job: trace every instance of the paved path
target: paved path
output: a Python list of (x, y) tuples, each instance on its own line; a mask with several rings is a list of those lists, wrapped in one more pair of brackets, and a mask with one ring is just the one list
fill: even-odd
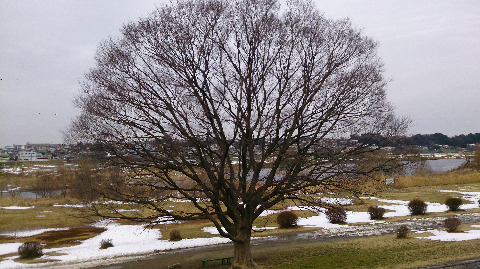
[[(431, 217), (433, 218), (412, 219), (396, 222), (381, 222), (356, 226), (344, 225), (338, 228), (323, 229), (311, 232), (303, 232), (253, 240), (252, 252), (255, 260), (259, 262), (266, 258), (269, 252), (279, 249), (293, 248), (318, 244), (319, 238), (323, 242), (331, 240), (341, 240), (356, 237), (371, 236), (394, 233), (402, 225), (406, 225), (412, 230), (418, 231), (442, 227), (446, 217)], [(96, 268), (118, 269), (141, 268), (174, 268), (174, 265), (181, 265), (181, 268), (201, 268), (200, 260), (214, 257), (231, 256), (233, 252), (233, 246), (229, 244), (218, 245), (171, 251), (161, 253), (147, 257), (140, 257), (136, 260), (119, 264), (105, 266), (110, 262), (105, 260), (105, 264)], [(427, 268), (451, 268), (455, 269), (466, 268), (480, 268), (480, 259), (442, 265)], [(465, 214), (458, 215), (463, 224), (480, 222), (480, 213)], [(209, 268), (216, 268), (210, 265)]]

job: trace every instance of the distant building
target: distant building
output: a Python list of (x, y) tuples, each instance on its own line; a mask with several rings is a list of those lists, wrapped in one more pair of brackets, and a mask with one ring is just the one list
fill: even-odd
[(0, 153), (0, 162), (5, 162), (9, 161), (10, 157), (8, 153)]
[(48, 158), (43, 157), (42, 154), (38, 153), (34, 151), (30, 151), (22, 150), (23, 151), (19, 151), (17, 157), (18, 157), (18, 161), (35, 161), (48, 160)]

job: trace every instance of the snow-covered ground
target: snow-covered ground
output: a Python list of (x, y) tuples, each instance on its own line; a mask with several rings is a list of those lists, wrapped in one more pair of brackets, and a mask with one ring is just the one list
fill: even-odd
[[(424, 237), (418, 237), (418, 238), (434, 240), (443, 241), (462, 241), (476, 239), (480, 239), (480, 230), (475, 229), (457, 233), (449, 233), (443, 230), (433, 229), (425, 231), (419, 232), (416, 233), (430, 233), (434, 234), (432, 236)], [(475, 228), (480, 228), (480, 225), (473, 225), (470, 227)]]
[[(228, 239), (217, 236), (210, 238), (185, 239), (175, 242), (160, 239), (162, 234), (156, 229), (148, 229), (141, 225), (123, 225), (113, 222), (99, 222), (94, 225), (106, 228), (106, 231), (75, 246), (50, 249), (45, 249), (43, 259), (53, 259), (59, 261), (52, 264), (58, 266), (93, 261), (101, 261), (107, 259), (132, 255), (142, 255), (160, 251), (216, 244), (227, 243)], [(467, 240), (480, 238), (480, 230), (473, 229), (462, 233), (449, 233), (439, 230), (428, 230), (435, 235), (421, 238), (434, 240), (453, 241)], [(406, 216), (410, 214), (408, 207), (408, 201), (377, 199), (379, 198), (363, 198), (367, 199), (374, 199), (386, 204), (381, 206), (388, 210), (384, 217)], [(314, 227), (320, 227), (326, 229), (338, 229), (346, 225), (331, 224), (319, 207), (317, 216), (299, 218), (298, 225)], [(0, 244), (0, 255), (15, 254), (15, 256), (9, 257), (0, 262), (0, 268), (10, 268), (23, 267), (27, 265), (13, 261), (18, 257), (16, 254), (20, 243)], [(348, 211), (346, 223), (370, 223), (379, 222), (371, 220), (367, 212), (358, 212)], [(478, 208), (478, 200), (480, 196), (480, 192), (460, 192), (454, 191), (473, 203), (463, 205), (461, 209)], [(43, 233), (52, 229), (41, 229), (33, 231), (22, 231), (3, 235), (22, 237)], [(449, 210), (446, 206), (438, 203), (428, 203), (427, 212), (441, 212)], [(102, 239), (111, 239), (114, 246), (104, 250), (99, 249)], [(325, 199), (324, 202), (343, 204), (350, 204), (352, 201), (345, 200)], [(206, 227), (202, 230), (215, 235), (219, 232), (213, 227)], [(280, 212), (279, 210), (267, 210), (261, 215), (264, 216)], [(308, 210), (303, 207), (290, 207), (285, 210)], [(255, 229), (274, 229), (274, 227), (255, 227)], [(28, 209), (20, 207), (8, 207), (7, 209)], [(37, 267), (46, 266), (44, 265), (37, 265)], [(480, 228), (475, 226), (471, 228)]]
[[(106, 231), (95, 237), (85, 240), (79, 245), (68, 247), (44, 249), (44, 256), (38, 259), (52, 259), (60, 261), (51, 264), (56, 266), (63, 264), (67, 267), (72, 262), (78, 263), (87, 262), (131, 255), (141, 255), (161, 251), (224, 243), (230, 242), (228, 239), (220, 237), (189, 239), (173, 242), (166, 240), (159, 240), (161, 234), (159, 230), (155, 229), (149, 229), (142, 225), (122, 225), (112, 222), (100, 222), (94, 225), (106, 228)], [(13, 260), (19, 257), (16, 255), (0, 261), (0, 268), (23, 268), (27, 266), (22, 263), (18, 263)], [(16, 253), (21, 243), (8, 243), (6, 244), (0, 244), (0, 255)], [(114, 247), (99, 250), (102, 239), (111, 239)], [(39, 267), (44, 267), (48, 264), (43, 264)], [(32, 231), (33, 235), (36, 232)], [(35, 267), (35, 265), (30, 266)]]

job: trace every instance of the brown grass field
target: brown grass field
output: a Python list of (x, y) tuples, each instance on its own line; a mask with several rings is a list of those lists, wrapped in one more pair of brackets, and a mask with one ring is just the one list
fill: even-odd
[[(441, 242), (411, 238), (404, 240), (398, 240), (392, 235), (378, 236), (325, 243), (319, 242), (316, 246), (281, 250), (266, 254), (258, 262), (265, 268), (399, 268), (414, 267), (451, 261), (458, 259), (477, 257), (480, 250), (480, 240), (472, 240), (461, 242)], [(22, 210), (0, 209), (0, 234), (31, 229), (46, 228), (71, 228), (68, 230), (47, 232), (36, 236), (20, 238), (0, 236), (0, 244), (16, 242), (37, 241), (45, 244), (45, 248), (72, 246), (103, 232), (103, 228), (97, 228), (87, 225), (98, 219), (88, 215), (85, 208), (63, 207), (57, 205), (72, 205), (79, 204), (80, 200), (67, 196), (58, 196), (42, 198), (23, 198), (3, 192), (0, 198), (0, 207), (20, 206), (33, 208)], [(444, 203), (445, 199), (455, 194), (439, 192), (437, 190), (455, 190), (464, 189), (480, 192), (480, 171), (464, 169), (441, 174), (405, 176), (396, 176), (394, 186), (377, 186), (376, 190), (369, 189), (378, 198), (407, 201), (419, 197), (428, 202)], [(216, 236), (202, 231), (202, 228), (212, 226), (206, 219), (179, 224), (165, 224), (152, 227), (162, 231), (162, 237), (158, 240), (167, 240), (171, 230), (179, 229), (183, 238), (202, 238)], [(27, 188), (36, 182), (35, 176), (29, 175), (24, 176), (5, 174), (0, 174), (0, 188), (6, 189), (7, 184)], [(270, 236), (285, 233), (294, 233), (308, 231), (319, 228), (303, 227), (292, 229), (267, 229), (254, 232), (254, 236)], [(370, 205), (383, 205), (375, 200), (355, 199), (353, 205), (347, 206), (347, 210), (358, 211), (366, 211)], [(276, 227), (276, 213), (256, 220), (254, 225), (258, 227)], [(169, 202), (168, 206), (181, 210), (189, 209), (188, 203)], [(308, 217), (316, 214), (308, 211), (297, 211), (298, 217)], [(276, 205), (275, 209), (283, 209), (296, 204), (289, 202)], [(446, 212), (431, 214), (427, 216), (446, 216), (453, 213)], [(409, 218), (409, 216), (388, 219), (385, 221), (395, 221)], [(480, 208), (458, 213), (480, 212)], [(135, 206), (125, 205), (124, 209), (133, 210)], [(140, 214), (149, 214), (148, 210), (139, 210)], [(11, 255), (0, 256), (0, 260)]]

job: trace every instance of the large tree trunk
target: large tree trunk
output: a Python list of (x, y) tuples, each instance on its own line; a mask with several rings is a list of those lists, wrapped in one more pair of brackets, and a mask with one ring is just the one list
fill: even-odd
[(234, 242), (234, 253), (233, 268), (250, 268), (257, 267), (252, 258), (250, 241), (251, 243), (251, 228), (242, 228), (239, 235), (240, 242)]

